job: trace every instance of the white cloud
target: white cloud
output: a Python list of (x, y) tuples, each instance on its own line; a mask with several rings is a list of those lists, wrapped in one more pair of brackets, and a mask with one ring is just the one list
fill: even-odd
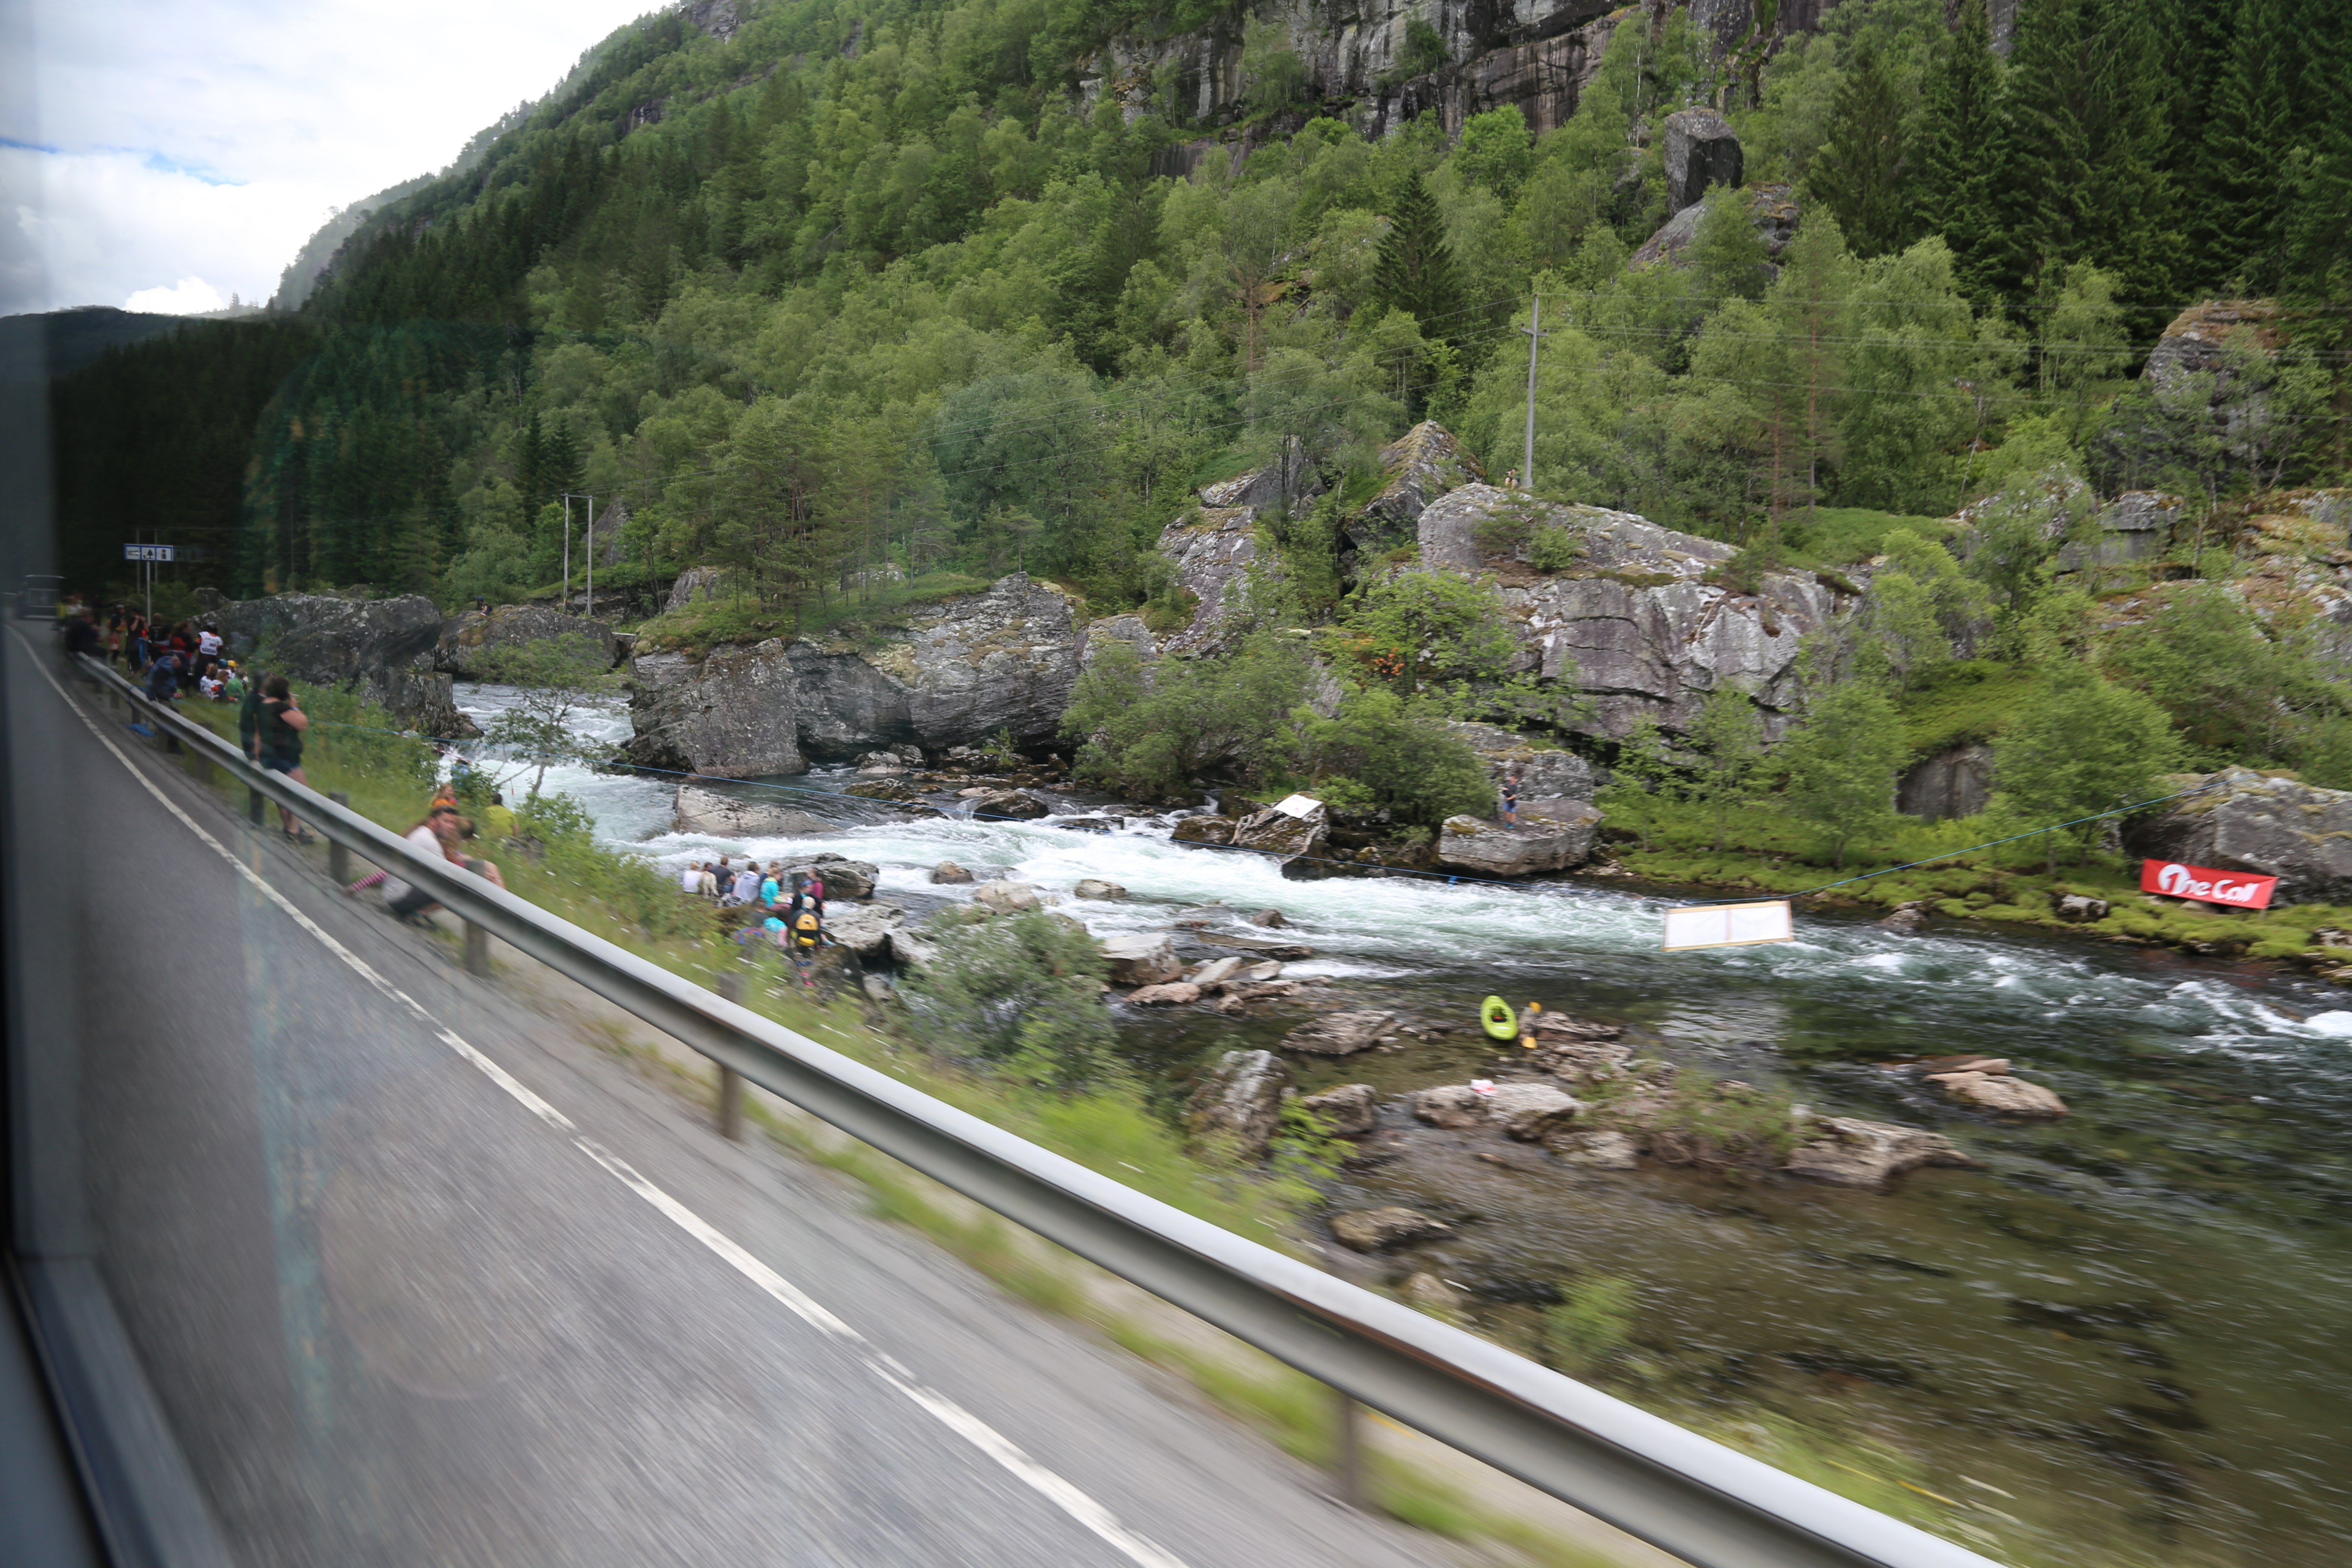
[(124, 300), (121, 309), (131, 312), (169, 314), (193, 314), (219, 310), (230, 302), (203, 278), (183, 278), (173, 288), (155, 288), (140, 290)]
[(654, 6), (638, 0), (113, 0), (109, 5), (35, 0), (37, 90), (0, 100), (0, 213), (19, 208), (17, 230), (39, 265), (0, 264), (0, 313), (122, 300), (204, 280), (221, 298), (267, 299), (299, 247), (339, 207), (448, 163), (475, 132), (555, 85), (587, 47)]

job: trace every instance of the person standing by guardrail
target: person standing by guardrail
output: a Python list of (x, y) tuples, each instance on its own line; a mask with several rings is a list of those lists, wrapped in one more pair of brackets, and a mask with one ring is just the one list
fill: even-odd
[[(258, 760), (261, 769), (277, 772), (307, 785), (308, 780), (300, 766), (304, 735), (310, 724), (309, 717), (301, 712), (285, 677), (274, 674), (266, 681), (258, 727)], [(310, 843), (310, 834), (287, 807), (278, 807), (283, 833), (299, 844)]]
[(175, 698), (179, 689), (177, 656), (167, 651), (160, 654), (148, 668), (144, 692), (151, 701), (169, 705)]

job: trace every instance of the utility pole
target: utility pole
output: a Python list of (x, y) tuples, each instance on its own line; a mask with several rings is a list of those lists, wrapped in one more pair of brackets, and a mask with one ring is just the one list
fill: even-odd
[(570, 534), (571, 527), (571, 495), (567, 491), (562, 497), (564, 510), (564, 534), (562, 584), (559, 595), (559, 610), (568, 608)]
[(1533, 491), (1533, 453), (1535, 435), (1538, 353), (1540, 341), (1547, 335), (1539, 330), (1540, 294), (1532, 295), (1531, 321), (1529, 328), (1522, 329), (1530, 338), (1530, 352), (1527, 395), (1524, 460), (1520, 477), (1522, 489), (1529, 493)]

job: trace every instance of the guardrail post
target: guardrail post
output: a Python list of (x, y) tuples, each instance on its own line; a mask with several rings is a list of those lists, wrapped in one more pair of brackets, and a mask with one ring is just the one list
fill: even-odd
[(467, 919), (464, 922), (465, 937), (465, 967), (469, 973), (487, 978), (491, 973), (488, 942), (489, 933), (487, 928)]
[(1361, 1442), (1361, 1414), (1357, 1400), (1334, 1388), (1337, 1409), (1337, 1445), (1335, 1476), (1340, 1501), (1349, 1507), (1361, 1510), (1368, 1507)]
[[(741, 1133), (741, 1076), (732, 1068), (722, 1064), (719, 1067), (718, 1106), (718, 1123), (721, 1135), (731, 1141), (740, 1141)], [(718, 989), (723, 999), (739, 1004), (742, 1001), (743, 981), (740, 973), (730, 971), (719, 975)]]
[[(338, 839), (330, 839), (330, 878), (340, 886), (347, 886), (352, 881), (350, 854), (346, 846)], [(333, 803), (347, 807), (351, 805), (348, 792), (331, 791), (327, 797)]]
[(262, 826), (266, 820), (266, 798), (260, 790), (249, 785), (247, 816), (250, 824), (257, 827)]

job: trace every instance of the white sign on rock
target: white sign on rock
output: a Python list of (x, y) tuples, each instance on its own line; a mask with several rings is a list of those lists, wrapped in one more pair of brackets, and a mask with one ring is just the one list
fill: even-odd
[(1675, 951), (1793, 941), (1791, 904), (1786, 900), (1746, 903), (1703, 905), (1666, 910), (1663, 951)]
[(1274, 809), (1296, 818), (1305, 818), (1323, 804), (1314, 797), (1300, 794), (1295, 794), (1276, 804)]

